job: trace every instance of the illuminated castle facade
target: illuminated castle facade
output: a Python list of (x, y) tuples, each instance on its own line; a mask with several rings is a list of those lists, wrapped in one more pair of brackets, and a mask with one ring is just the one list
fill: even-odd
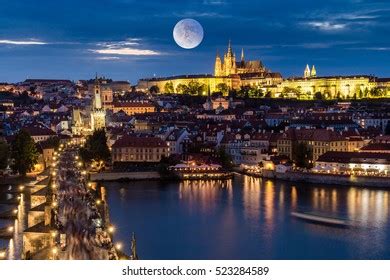
[(243, 48), (241, 52), (241, 57), (240, 61), (236, 61), (236, 57), (233, 51), (231, 45), (230, 40), (227, 51), (223, 57), (223, 62), (218, 52), (216, 56), (215, 63), (214, 76), (218, 77), (234, 75), (234, 74), (257, 73), (266, 73), (267, 71), (260, 60), (249, 61), (245, 61), (244, 50)]
[[(242, 50), (239, 62), (237, 59), (230, 42), (227, 51), (222, 57), (217, 53), (214, 65), (214, 75), (182, 75), (178, 76), (144, 79), (139, 80), (137, 88), (142, 91), (149, 91), (151, 87), (157, 87), (160, 93), (185, 93), (182, 89), (194, 83), (204, 86), (207, 90), (202, 91), (202, 95), (206, 95), (210, 92), (219, 92), (222, 84), (230, 90), (239, 90), (243, 87), (249, 87), (259, 89), (263, 92), (263, 96), (278, 98), (288, 98), (308, 100), (321, 98), (322, 99), (360, 99), (369, 98), (390, 97), (390, 78), (378, 78), (374, 76), (364, 75), (355, 75), (319, 76), (315, 66), (306, 65), (302, 76), (283, 79), (280, 73), (271, 71), (265, 67), (260, 60), (245, 61), (244, 50)], [(169, 87), (171, 91), (166, 91)]]

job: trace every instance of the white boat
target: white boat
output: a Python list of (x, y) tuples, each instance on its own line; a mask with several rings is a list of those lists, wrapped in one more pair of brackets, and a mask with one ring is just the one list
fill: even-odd
[(336, 226), (342, 226), (346, 227), (357, 226), (357, 223), (353, 221), (349, 220), (332, 217), (330, 217), (314, 214), (309, 213), (291, 212), (291, 216), (308, 221), (313, 222), (331, 225)]

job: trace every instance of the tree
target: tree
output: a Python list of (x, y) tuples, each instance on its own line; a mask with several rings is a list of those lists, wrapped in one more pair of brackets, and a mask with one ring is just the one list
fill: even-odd
[(216, 89), (224, 95), (227, 95), (229, 91), (229, 87), (224, 83), (219, 83), (216, 87)]
[(0, 140), (0, 169), (4, 169), (7, 168), (8, 164), (8, 162), (10, 154), (10, 148), (8, 144), (3, 140)]
[(174, 93), (174, 87), (172, 82), (167, 82), (164, 86), (164, 92), (167, 93)]
[(224, 148), (221, 147), (218, 149), (217, 156), (223, 168), (227, 170), (231, 170), (233, 166), (233, 162), (231, 156), (226, 152)]
[(184, 94), (188, 94), (189, 92), (188, 86), (187, 86), (183, 84), (179, 84), (176, 88), (176, 92), (179, 93)]
[(188, 93), (192, 95), (201, 95), (205, 90), (206, 92), (206, 86), (204, 84), (200, 84), (200, 83), (194, 80), (193, 80), (189, 82), (188, 87)]
[(385, 135), (390, 135), (390, 121), (388, 121), (385, 129)]
[(30, 172), (38, 161), (39, 153), (37, 150), (36, 145), (34, 141), (28, 132), (22, 129), (16, 135), (14, 140), (11, 146), (11, 156), (13, 160), (12, 168), (14, 172), (18, 172), (20, 175), (25, 176), (27, 172)]
[(263, 97), (264, 94), (262, 89), (256, 88), (250, 88), (249, 93), (248, 93), (250, 98), (258, 98)]
[(107, 162), (110, 160), (111, 154), (107, 144), (107, 139), (106, 134), (104, 129), (99, 129), (94, 131), (93, 135), (88, 136), (84, 147), (80, 149), (80, 155), (83, 161), (87, 162), (96, 161), (102, 161)]
[(383, 89), (376, 87), (375, 87), (371, 89), (370, 94), (373, 97), (379, 97), (383, 96)]
[(303, 142), (294, 145), (293, 159), (296, 165), (297, 166), (303, 168), (310, 168), (312, 167), (312, 163), (313, 155), (311, 147), (307, 144)]
[(322, 100), (323, 98), (323, 96), (321, 92), (316, 92), (314, 96), (315, 99), (318, 100)]
[(149, 92), (152, 93), (156, 94), (160, 92), (160, 90), (158, 86), (156, 85), (154, 85), (150, 87)]

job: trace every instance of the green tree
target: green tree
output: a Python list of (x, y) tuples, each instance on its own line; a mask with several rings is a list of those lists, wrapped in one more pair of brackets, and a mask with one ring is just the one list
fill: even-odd
[(229, 91), (229, 87), (225, 84), (227, 83), (219, 83), (216, 87), (216, 89), (224, 95), (227, 95)]
[(373, 87), (375, 88), (372, 88), (370, 92), (370, 96), (375, 97), (382, 97), (383, 95), (383, 91), (384, 93), (383, 89), (377, 87)]
[(189, 93), (189, 89), (187, 85), (181, 84), (179, 84), (176, 88), (176, 92), (179, 93), (183, 94), (187, 94)]
[(174, 93), (174, 87), (172, 82), (167, 82), (164, 86), (164, 92), (167, 93)]
[(224, 148), (220, 147), (218, 150), (217, 154), (218, 160), (219, 158), (220, 163), (224, 169), (229, 170), (231, 170), (233, 166), (233, 164), (232, 157), (226, 152)]
[(303, 142), (302, 142), (295, 144), (293, 148), (293, 159), (297, 167), (306, 168), (311, 168), (312, 166), (313, 155), (311, 147), (307, 144)]
[(27, 172), (30, 172), (38, 161), (39, 153), (37, 150), (36, 145), (34, 141), (28, 132), (22, 129), (16, 135), (14, 140), (11, 146), (11, 157), (13, 160), (12, 168), (14, 172), (18, 172), (20, 175), (25, 176)]
[(314, 96), (315, 99), (318, 100), (322, 100), (323, 98), (323, 96), (321, 92), (316, 92)]
[(104, 129), (94, 130), (94, 133), (88, 137), (84, 147), (80, 149), (80, 156), (84, 162), (98, 161), (102, 161), (107, 162), (110, 160), (111, 154), (107, 144), (107, 139), (106, 134)]
[(3, 140), (0, 139), (0, 169), (4, 169), (7, 168), (8, 164), (8, 162), (10, 154), (10, 148), (8, 144)]
[(206, 88), (204, 84), (200, 84), (200, 83), (194, 80), (193, 80), (189, 82), (188, 87), (188, 93), (192, 95), (202, 95), (203, 92), (206, 91)]
[(385, 129), (385, 135), (390, 135), (390, 121), (388, 121)]
[(155, 94), (160, 93), (160, 90), (158, 86), (156, 85), (154, 85), (150, 87), (149, 92), (153, 94), (154, 93)]

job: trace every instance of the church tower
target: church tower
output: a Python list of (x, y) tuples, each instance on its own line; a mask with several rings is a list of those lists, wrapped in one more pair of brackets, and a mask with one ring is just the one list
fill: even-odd
[(215, 63), (215, 67), (214, 76), (224, 76), (223, 72), (222, 63), (218, 50), (217, 53)]
[(224, 65), (225, 75), (228, 76), (232, 74), (236, 74), (236, 61), (235, 56), (232, 50), (231, 43), (231, 42), (229, 39), (228, 50), (224, 57)]
[(102, 105), (101, 89), (99, 80), (98, 79), (97, 74), (96, 76), (95, 81), (93, 89), (94, 92), (93, 97), (93, 107), (91, 113), (91, 127), (92, 131), (99, 129), (105, 128), (105, 122), (106, 112)]
[(312, 77), (316, 77), (317, 75), (316, 69), (314, 65), (313, 64), (310, 75)]
[(94, 86), (94, 95), (93, 103), (94, 109), (101, 109), (102, 107), (102, 101), (101, 96), (100, 83), (97, 76), (96, 75)]
[(307, 65), (304, 71), (304, 78), (310, 78), (311, 74), (309, 65), (307, 63)]

